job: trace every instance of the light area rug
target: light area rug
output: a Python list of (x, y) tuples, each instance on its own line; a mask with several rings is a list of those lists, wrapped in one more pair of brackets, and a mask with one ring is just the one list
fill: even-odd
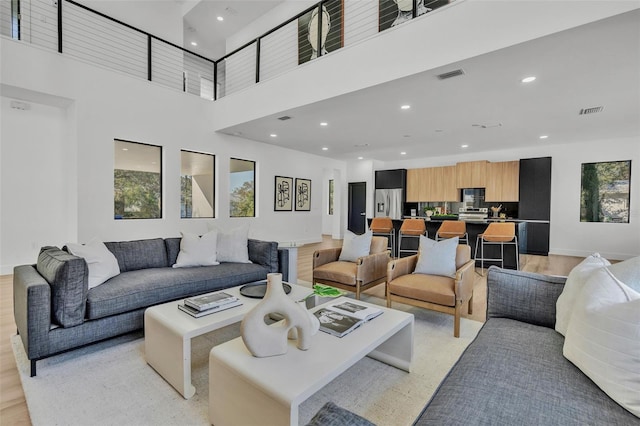
[[(39, 361), (37, 377), (29, 378), (29, 365), (19, 336), (12, 336), (12, 344), (33, 425), (208, 425), (208, 354), (211, 347), (241, 335), (238, 323), (197, 338), (192, 343), (192, 380), (196, 388), (196, 395), (186, 401), (145, 362), (143, 336), (141, 332), (112, 339)], [(462, 318), (460, 338), (453, 338), (453, 316), (398, 304), (393, 307), (415, 314), (414, 343), (414, 356), (411, 374), (369, 358), (364, 358), (300, 405), (300, 424), (305, 425), (323, 404), (330, 400), (361, 415), (380, 426), (411, 425), (441, 381), (479, 331), (482, 323)], [(382, 305), (384, 300), (369, 296), (362, 299)], [(376, 326), (374, 320), (366, 326)]]

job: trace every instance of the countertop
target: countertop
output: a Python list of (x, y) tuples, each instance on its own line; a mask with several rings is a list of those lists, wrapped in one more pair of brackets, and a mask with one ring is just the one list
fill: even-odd
[[(483, 224), (494, 222), (503, 222), (526, 223), (539, 223), (548, 224), (551, 222), (548, 220), (532, 220), (528, 219), (506, 218), (486, 218), (488, 219), (476, 220), (467, 220), (464, 222), (471, 223), (478, 223)], [(404, 216), (405, 219), (411, 218), (416, 219), (422, 219), (429, 222), (441, 222), (447, 220), (455, 220), (453, 219), (432, 219), (425, 216)]]

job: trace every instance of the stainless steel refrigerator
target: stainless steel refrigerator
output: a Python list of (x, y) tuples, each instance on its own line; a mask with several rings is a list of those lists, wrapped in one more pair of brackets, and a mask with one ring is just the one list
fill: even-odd
[(375, 189), (375, 217), (388, 217), (399, 220), (402, 219), (403, 209), (403, 189)]

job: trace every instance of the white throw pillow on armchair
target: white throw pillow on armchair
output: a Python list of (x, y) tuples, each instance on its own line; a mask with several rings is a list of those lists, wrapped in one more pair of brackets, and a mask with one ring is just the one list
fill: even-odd
[(354, 262), (360, 257), (369, 255), (371, 247), (371, 244), (373, 233), (369, 230), (361, 235), (357, 235), (349, 231), (346, 231), (344, 236), (342, 249), (338, 260), (341, 261)]
[(459, 244), (459, 238), (455, 237), (439, 241), (432, 240), (425, 236), (420, 236), (420, 241), (418, 258), (415, 269), (413, 273), (418, 274), (436, 275), (450, 277), (455, 277), (456, 271), (456, 260), (457, 248)]

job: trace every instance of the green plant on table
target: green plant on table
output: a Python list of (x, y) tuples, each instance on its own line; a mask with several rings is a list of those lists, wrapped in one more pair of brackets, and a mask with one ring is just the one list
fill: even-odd
[(326, 297), (331, 297), (333, 298), (341, 296), (346, 293), (336, 288), (331, 286), (319, 284), (313, 284), (313, 292), (301, 300), (305, 300), (313, 296)]

